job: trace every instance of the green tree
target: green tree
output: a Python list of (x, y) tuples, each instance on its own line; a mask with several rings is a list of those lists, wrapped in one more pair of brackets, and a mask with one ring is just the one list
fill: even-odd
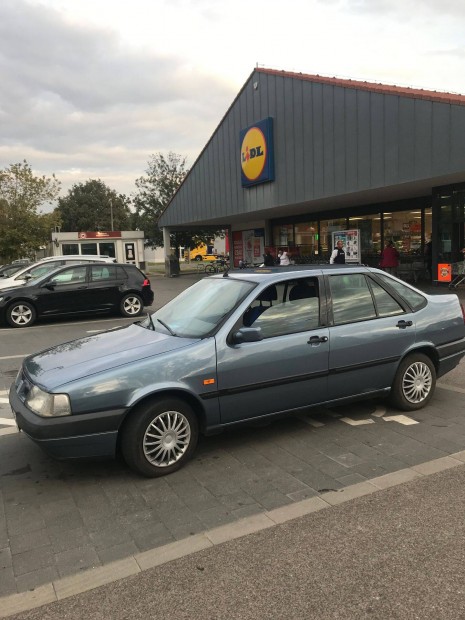
[(89, 180), (84, 183), (74, 184), (65, 197), (59, 199), (56, 213), (61, 221), (61, 231), (66, 232), (76, 232), (106, 230), (128, 230), (131, 226), (131, 214), (129, 206), (130, 202), (129, 198), (111, 189), (101, 180)]
[(60, 182), (54, 177), (36, 176), (25, 159), (22, 163), (12, 164), (0, 171), (0, 256), (7, 261), (22, 257), (33, 256), (36, 251), (49, 243), (53, 217), (50, 213), (46, 214), (39, 212), (39, 207), (52, 204), (58, 196), (60, 189)]
[[(146, 245), (153, 247), (163, 247), (163, 235), (158, 225), (158, 220), (185, 177), (188, 173), (186, 166), (186, 158), (173, 152), (169, 152), (167, 156), (160, 153), (152, 155), (148, 163), (145, 176), (136, 179), (136, 186), (138, 190), (133, 199), (135, 210), (133, 217), (133, 227), (145, 232)], [(212, 237), (223, 234), (219, 231), (211, 230), (184, 230), (171, 233), (172, 245), (177, 248), (181, 246), (193, 249), (203, 243), (208, 244)]]

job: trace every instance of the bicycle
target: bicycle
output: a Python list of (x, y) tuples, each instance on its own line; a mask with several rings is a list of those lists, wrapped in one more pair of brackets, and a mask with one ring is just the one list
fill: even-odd
[(205, 271), (207, 273), (217, 273), (226, 271), (229, 269), (229, 265), (228, 261), (224, 260), (218, 260), (214, 262), (207, 265), (206, 264)]

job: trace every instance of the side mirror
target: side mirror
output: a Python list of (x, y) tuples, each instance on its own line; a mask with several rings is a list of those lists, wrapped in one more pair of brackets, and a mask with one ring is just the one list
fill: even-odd
[(43, 288), (47, 288), (49, 290), (53, 291), (55, 288), (55, 283), (51, 281), (48, 281), (42, 285)]
[(257, 342), (263, 340), (263, 336), (262, 332), (260, 328), (256, 328), (250, 327), (251, 328), (244, 327), (235, 332), (232, 336), (232, 344), (240, 344), (248, 342)]
[(24, 274), (23, 273), (22, 278), (27, 281), (31, 279), (32, 277), (32, 275), (28, 272)]

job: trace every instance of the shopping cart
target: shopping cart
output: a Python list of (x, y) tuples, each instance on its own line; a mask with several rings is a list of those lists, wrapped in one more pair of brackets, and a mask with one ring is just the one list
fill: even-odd
[(456, 263), (452, 263), (452, 272), (453, 278), (449, 285), (449, 289), (455, 289), (461, 284), (465, 281), (465, 260)]

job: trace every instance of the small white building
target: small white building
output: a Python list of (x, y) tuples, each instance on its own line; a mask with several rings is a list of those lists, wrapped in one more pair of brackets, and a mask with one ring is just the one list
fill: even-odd
[(52, 255), (57, 256), (82, 254), (103, 255), (107, 255), (114, 258), (120, 263), (128, 263), (137, 265), (142, 270), (146, 268), (144, 252), (144, 231), (92, 231), (90, 232), (52, 232)]

